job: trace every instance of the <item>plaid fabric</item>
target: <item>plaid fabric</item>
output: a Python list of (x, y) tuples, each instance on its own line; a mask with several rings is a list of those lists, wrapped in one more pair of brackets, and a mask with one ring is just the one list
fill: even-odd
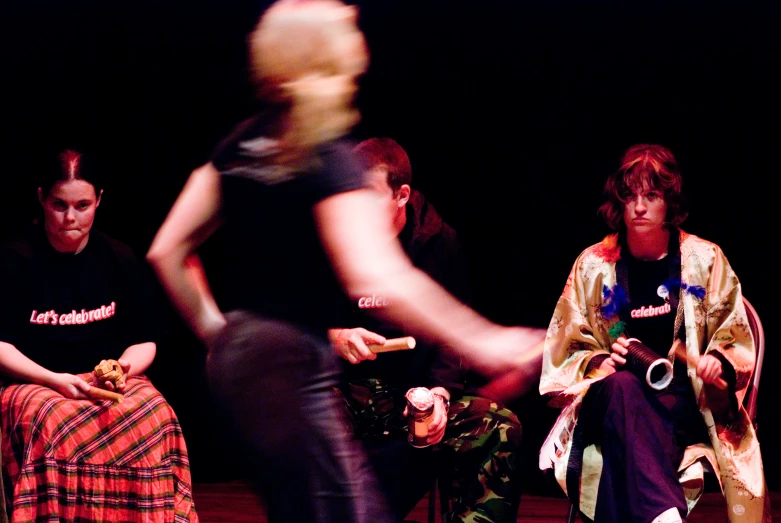
[(71, 400), (46, 387), (30, 384), (14, 384), (0, 388), (0, 417), (2, 421), (2, 454), (6, 491), (7, 507), (13, 523), (75, 521), (82, 522), (157, 522), (198, 523), (192, 498), (189, 460), (180, 425), (172, 408), (146, 377), (137, 376), (128, 379), (124, 401), (120, 405), (109, 401)]

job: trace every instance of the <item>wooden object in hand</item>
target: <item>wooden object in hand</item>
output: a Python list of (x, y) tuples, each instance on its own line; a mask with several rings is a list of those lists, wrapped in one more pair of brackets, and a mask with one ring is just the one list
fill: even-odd
[(416, 340), (412, 337), (408, 336), (406, 337), (391, 339), (387, 339), (384, 344), (372, 344), (368, 345), (369, 350), (374, 353), (392, 352), (402, 350), (409, 350), (414, 349), (416, 345)]

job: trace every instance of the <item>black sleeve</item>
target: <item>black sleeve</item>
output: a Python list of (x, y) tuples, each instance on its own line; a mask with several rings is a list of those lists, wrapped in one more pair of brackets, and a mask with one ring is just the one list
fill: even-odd
[[(238, 176), (252, 179), (263, 184), (276, 185), (280, 179), (278, 174), (281, 167), (275, 163), (276, 151), (275, 142), (265, 137), (269, 118), (262, 114), (246, 120), (235, 127), (229, 135), (220, 142), (211, 156), (211, 161), (224, 180)], [(330, 196), (365, 187), (364, 175), (362, 165), (353, 151), (354, 143), (346, 138), (322, 144), (315, 149), (305, 165), (288, 179), (296, 181), (295, 187), (300, 196), (312, 205)]]
[(588, 376), (590, 372), (600, 367), (603, 361), (610, 357), (608, 354), (597, 354), (590, 359), (585, 370), (584, 376)]
[(131, 310), (122, 317), (126, 318), (123, 328), (126, 346), (147, 342), (158, 342), (164, 331), (162, 299), (162, 291), (155, 282), (151, 268), (148, 264), (140, 260), (127, 246), (115, 244), (114, 249), (119, 261), (121, 283), (126, 305)]
[(721, 362), (722, 366), (722, 378), (728, 383), (730, 391), (734, 394), (736, 385), (736, 373), (735, 369), (726, 357), (718, 350), (714, 350), (709, 353), (715, 357)]
[(352, 143), (346, 140), (341, 140), (320, 146), (318, 157), (318, 162), (321, 166), (321, 171), (318, 175), (311, 177), (313, 196), (315, 202), (340, 193), (365, 187), (365, 183), (362, 166), (352, 151)]
[(726, 357), (719, 350), (714, 350), (709, 353), (718, 359), (722, 365), (722, 379), (724, 379), (728, 385), (729, 408), (732, 413), (737, 412), (738, 408), (736, 392), (736, 383), (737, 379), (736, 374), (736, 370)]

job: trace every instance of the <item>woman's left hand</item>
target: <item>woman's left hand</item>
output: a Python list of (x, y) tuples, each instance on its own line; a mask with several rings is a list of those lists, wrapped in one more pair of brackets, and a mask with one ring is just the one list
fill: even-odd
[(711, 385), (715, 385), (722, 375), (722, 363), (718, 358), (710, 354), (706, 354), (699, 359), (696, 370), (697, 376), (706, 384)]

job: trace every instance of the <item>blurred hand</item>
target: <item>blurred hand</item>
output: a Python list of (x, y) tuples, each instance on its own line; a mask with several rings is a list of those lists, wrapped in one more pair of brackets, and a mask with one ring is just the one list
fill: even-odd
[(476, 370), (492, 380), (478, 390), (478, 394), (489, 399), (506, 403), (520, 397), (533, 388), (537, 387), (541, 373), (544, 344), (546, 329), (523, 327), (502, 327), (495, 333), (495, 337), (485, 336), (484, 341), (488, 343), (479, 348), (478, 357), (468, 356)]
[(716, 385), (720, 379), (722, 374), (722, 363), (718, 358), (709, 354), (706, 354), (699, 359), (696, 370), (697, 376), (701, 378), (704, 383), (710, 385)]
[(478, 395), (498, 402), (507, 403), (512, 401), (526, 394), (529, 390), (537, 388), (541, 374), (542, 360), (542, 353), (540, 352), (539, 356), (522, 366), (495, 378), (477, 390)]
[(328, 334), (332, 345), (337, 355), (353, 364), (357, 364), (365, 360), (375, 360), (377, 355), (369, 350), (368, 345), (375, 344), (385, 344), (386, 338), (380, 335), (362, 328), (355, 328), (353, 329), (330, 329)]
[(66, 373), (54, 373), (52, 377), (47, 384), (48, 387), (56, 391), (66, 398), (75, 399), (89, 399), (88, 391), (90, 390), (90, 386), (87, 382), (75, 375)]
[(539, 376), (539, 371), (546, 333), (545, 329), (526, 327), (497, 327), (481, 331), (475, 337), (475, 341), (463, 349), (464, 356), (468, 358), (475, 369), (485, 376), (492, 377), (513, 373), (519, 375)]

